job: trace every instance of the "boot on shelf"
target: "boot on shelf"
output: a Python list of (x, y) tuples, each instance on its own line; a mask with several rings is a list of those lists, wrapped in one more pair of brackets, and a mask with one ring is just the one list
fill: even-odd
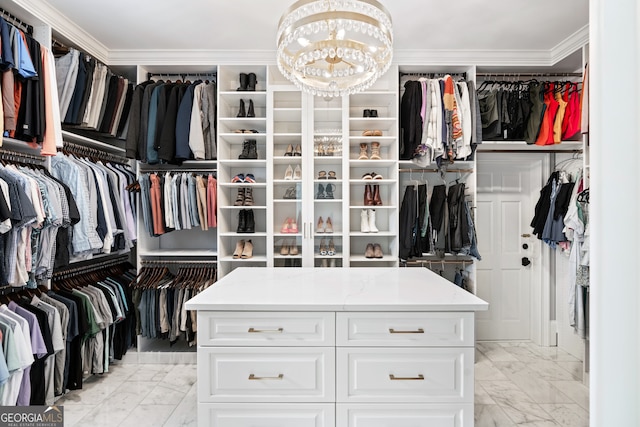
[(246, 117), (255, 117), (255, 113), (253, 100), (249, 99), (249, 104), (247, 112)]
[(234, 206), (243, 206), (243, 205), (245, 202), (245, 188), (243, 187), (239, 188), (238, 189), (238, 193), (236, 199), (234, 203)]
[(233, 258), (236, 259), (240, 258), (244, 248), (245, 241), (243, 240), (239, 240), (236, 244), (235, 250), (234, 250), (233, 254)]
[(325, 199), (326, 197), (325, 192), (325, 188), (323, 184), (318, 184), (318, 190), (316, 195), (316, 199)]
[(255, 73), (249, 73), (248, 76), (247, 88), (245, 89), (248, 91), (255, 91), (256, 89), (257, 77)]
[(253, 245), (251, 240), (247, 240), (244, 244), (244, 247), (241, 254), (241, 258), (244, 259), (252, 258), (253, 256)]
[(252, 209), (249, 209), (245, 210), (245, 229), (244, 233), (255, 233), (255, 224), (254, 213)]
[(370, 160), (381, 160), (380, 151), (380, 143), (378, 142), (371, 142), (371, 153)]
[(369, 233), (370, 231), (368, 213), (367, 215), (368, 210), (366, 209), (362, 209), (361, 212), (361, 232), (365, 233)]
[(366, 186), (365, 184), (364, 199), (364, 206), (373, 206), (374, 204), (374, 197), (373, 190), (371, 185), (367, 184)]
[(246, 117), (245, 103), (244, 100), (240, 99), (239, 110), (237, 117), (241, 118)]
[(237, 233), (246, 233), (246, 212), (243, 208), (243, 210), (240, 210), (238, 216), (238, 220)]
[(243, 146), (242, 151), (238, 157), (238, 159), (249, 159), (250, 140), (244, 140), (243, 142)]
[(257, 147), (257, 141), (252, 139), (248, 140), (249, 144), (248, 153), (247, 159), (256, 159), (258, 158)]
[(360, 144), (360, 153), (358, 159), (359, 160), (368, 160), (369, 158), (367, 153), (368, 145), (367, 143), (363, 142), (361, 143)]
[(367, 209), (367, 217), (368, 221), (369, 232), (374, 233), (380, 232), (377, 228), (375, 223), (376, 219), (376, 213), (375, 209)]
[(245, 73), (239, 73), (239, 77), (240, 87), (236, 90), (239, 91), (247, 91), (248, 79), (248, 75)]
[(381, 200), (379, 185), (374, 185), (373, 194), (373, 205), (380, 206), (383, 204)]
[(252, 188), (248, 187), (247, 187), (245, 188), (244, 189), (244, 197), (243, 206), (253, 206), (254, 202), (252, 194)]

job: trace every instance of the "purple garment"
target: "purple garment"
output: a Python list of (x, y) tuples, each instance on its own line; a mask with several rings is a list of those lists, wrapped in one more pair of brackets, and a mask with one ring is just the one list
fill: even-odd
[[(35, 358), (40, 358), (47, 355), (47, 350), (36, 316), (32, 313), (19, 306), (11, 300), (8, 305), (9, 309), (27, 320), (30, 330), (32, 350)], [(31, 367), (25, 369), (18, 396), (16, 406), (29, 406), (30, 402), (31, 392), (30, 373)]]

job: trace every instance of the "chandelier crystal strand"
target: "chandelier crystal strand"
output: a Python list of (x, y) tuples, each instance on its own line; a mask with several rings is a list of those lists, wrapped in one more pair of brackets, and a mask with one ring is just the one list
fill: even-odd
[(391, 18), (385, 8), (376, 0), (299, 0), (284, 13), (279, 24), (277, 34), (277, 62), (280, 72), (300, 89), (311, 94), (325, 97), (330, 96), (343, 96), (366, 90), (382, 75), (388, 70), (392, 60), (392, 45), (393, 39)]

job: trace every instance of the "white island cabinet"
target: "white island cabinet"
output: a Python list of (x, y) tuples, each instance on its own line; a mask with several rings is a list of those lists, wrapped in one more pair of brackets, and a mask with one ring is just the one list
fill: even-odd
[(474, 312), (488, 309), (487, 303), (424, 268), (346, 268), (342, 269), (238, 268), (187, 303), (187, 310), (197, 310), (198, 346), (198, 426), (223, 427), (473, 427), (474, 406)]

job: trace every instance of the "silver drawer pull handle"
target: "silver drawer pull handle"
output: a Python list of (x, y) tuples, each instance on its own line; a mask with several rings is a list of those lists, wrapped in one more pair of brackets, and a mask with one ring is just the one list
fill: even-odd
[(283, 328), (274, 329), (272, 330), (266, 330), (256, 329), (252, 327), (253, 328), (249, 328), (248, 331), (250, 333), (281, 333), (283, 332)]
[(250, 380), (282, 380), (284, 376), (283, 374), (280, 374), (276, 377), (258, 377), (253, 374), (250, 374), (248, 378)]
[(392, 328), (389, 328), (389, 332), (392, 334), (422, 334), (424, 333), (424, 329), (420, 328), (414, 331), (404, 331), (396, 330)]
[(389, 377), (390, 380), (411, 381), (409, 380), (424, 380), (424, 376), (421, 374), (418, 375), (418, 377), (396, 377), (392, 374), (390, 374)]

